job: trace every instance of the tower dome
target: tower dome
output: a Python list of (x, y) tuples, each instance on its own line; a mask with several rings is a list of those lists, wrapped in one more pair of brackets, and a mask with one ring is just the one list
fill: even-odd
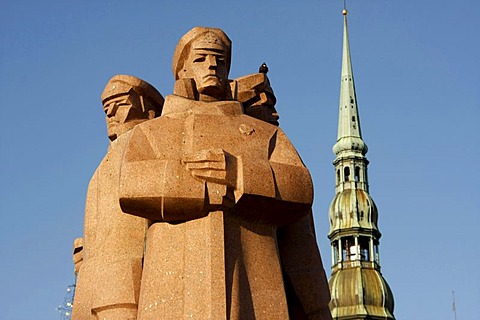
[(330, 307), (333, 319), (339, 319), (348, 316), (355, 315), (355, 318), (347, 318), (351, 319), (393, 319), (394, 301), (393, 294), (389, 286), (380, 273), (373, 269), (367, 268), (350, 268), (333, 274), (329, 282), (331, 293), (331, 300)]
[(368, 152), (368, 148), (364, 141), (359, 137), (344, 137), (340, 139), (339, 139), (333, 148), (333, 152), (337, 155), (338, 155), (342, 152), (356, 152), (360, 153), (364, 155)]
[(370, 195), (364, 189), (347, 189), (342, 192), (336, 194), (330, 206), (329, 218), (330, 226), (330, 235), (333, 235), (336, 231), (354, 228), (376, 231), (378, 238), (380, 234), (377, 224), (378, 218), (378, 213), (376, 205)]

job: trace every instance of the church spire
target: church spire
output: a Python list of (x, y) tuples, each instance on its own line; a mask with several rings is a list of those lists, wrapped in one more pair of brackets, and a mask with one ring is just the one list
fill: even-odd
[(387, 283), (380, 272), (379, 241), (381, 234), (377, 226), (378, 214), (377, 208), (369, 193), (367, 167), (369, 163), (365, 156), (368, 150), (366, 145), (362, 138), (350, 53), (347, 23), (347, 16), (348, 12), (345, 7), (343, 11), (344, 21), (343, 50), (341, 80), (338, 131), (337, 141), (333, 148), (336, 158), (334, 162), (336, 177), (335, 196), (331, 204), (329, 213), (330, 227), (329, 237), (332, 251), (332, 274), (329, 283), (332, 298), (330, 306), (332, 318), (336, 320), (365, 319), (375, 320), (379, 319), (394, 320), (393, 312), (394, 304), (393, 295)]
[(368, 149), (362, 139), (359, 114), (358, 113), (357, 103), (351, 59), (348, 33), (347, 18), (348, 12), (345, 7), (342, 13), (344, 17), (343, 53), (342, 58), (341, 83), (340, 95), (338, 131), (337, 142), (334, 147), (334, 153), (338, 156), (340, 152), (352, 152), (357, 151), (364, 155), (365, 155)]

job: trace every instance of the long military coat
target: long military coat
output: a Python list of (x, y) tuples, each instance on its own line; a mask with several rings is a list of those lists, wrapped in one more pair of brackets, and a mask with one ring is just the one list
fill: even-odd
[[(277, 235), (278, 228), (296, 224), (303, 218), (308, 220), (306, 226), (310, 227), (309, 217), (313, 196), (312, 182), (309, 173), (291, 143), (280, 128), (243, 114), (241, 103), (233, 101), (202, 102), (171, 95), (167, 97), (161, 117), (143, 123), (135, 127), (126, 146), (121, 167), (119, 201), (124, 212), (149, 219), (152, 223), (148, 231), (139, 306), (138, 320), (197, 318), (195, 319), (289, 319), (289, 309), (284, 279), (294, 279), (282, 271), (282, 252), (286, 254), (284, 264), (291, 266), (288, 255), (292, 248), (279, 251)], [(235, 177), (233, 185), (225, 185), (220, 180), (195, 178), (186, 167), (185, 159), (212, 152), (217, 155), (219, 150), (229, 155), (224, 163), (219, 162), (219, 171), (226, 169), (228, 175)], [(326, 284), (321, 261), (315, 243), (316, 257), (314, 270), (324, 276), (321, 280), (310, 279), (314, 283), (320, 283), (318, 291), (324, 291)], [(326, 305), (327, 301), (310, 303), (309, 309), (314, 312)], [(289, 284), (293, 291), (305, 285)], [(282, 232), (283, 240), (288, 238), (288, 232)], [(313, 275), (301, 265), (304, 274)], [(292, 266), (289, 273), (297, 272)]]

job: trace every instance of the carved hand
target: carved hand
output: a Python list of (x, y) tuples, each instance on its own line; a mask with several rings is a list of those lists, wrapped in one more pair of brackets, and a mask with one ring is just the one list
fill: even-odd
[(184, 156), (181, 163), (189, 170), (193, 177), (209, 182), (211, 182), (235, 188), (237, 183), (237, 158), (220, 148), (204, 150), (202, 150), (196, 153)]

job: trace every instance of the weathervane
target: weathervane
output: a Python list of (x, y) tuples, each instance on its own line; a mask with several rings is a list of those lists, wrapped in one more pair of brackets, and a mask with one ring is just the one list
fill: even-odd
[(344, 8), (342, 12), (342, 13), (345, 17), (348, 13), (348, 10), (346, 8), (346, 0), (344, 0)]

